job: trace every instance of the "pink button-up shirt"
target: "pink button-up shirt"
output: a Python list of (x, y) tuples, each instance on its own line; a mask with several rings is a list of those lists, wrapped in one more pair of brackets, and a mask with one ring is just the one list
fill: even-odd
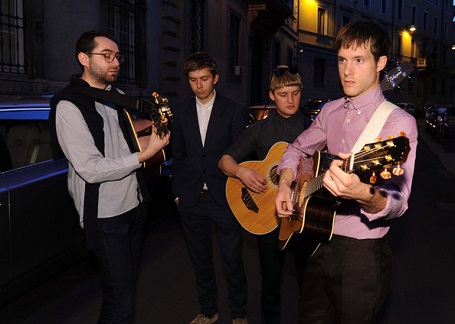
[[(299, 161), (303, 156), (303, 171), (312, 173), (312, 159), (305, 158), (306, 155), (312, 155), (319, 150), (327, 149), (328, 153), (335, 154), (350, 152), (378, 106), (385, 100), (379, 85), (378, 87), (348, 103), (346, 97), (327, 103), (323, 108), (311, 126), (298, 137), (287, 149), (278, 168), (278, 172), (285, 168), (291, 168), (296, 176)], [(408, 207), (408, 199), (410, 195), (416, 155), (418, 132), (415, 118), (401, 109), (397, 108), (389, 115), (381, 131), (379, 136), (385, 140), (390, 135), (397, 137), (400, 132), (405, 132), (410, 144), (410, 150), (406, 162), (402, 166), (404, 173), (401, 177), (392, 176), (391, 180), (378, 187), (387, 197), (386, 207), (381, 211), (375, 214), (368, 213), (361, 209), (359, 204), (354, 201), (344, 200), (338, 208), (335, 220), (334, 234), (360, 239), (379, 238), (384, 236), (389, 230), (389, 220), (402, 216)]]

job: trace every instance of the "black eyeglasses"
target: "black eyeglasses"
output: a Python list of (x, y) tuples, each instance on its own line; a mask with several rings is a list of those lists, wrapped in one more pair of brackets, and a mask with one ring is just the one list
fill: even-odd
[(102, 53), (87, 52), (86, 54), (102, 55), (107, 63), (111, 63), (114, 61), (115, 57), (119, 62), (121, 64), (124, 62), (125, 58), (122, 54), (119, 53), (115, 54), (110, 52)]
[(295, 74), (299, 72), (298, 71), (297, 67), (291, 66), (287, 67), (278, 67), (272, 70), (272, 72), (271, 79), (273, 75), (276, 77), (280, 77), (285, 73), (283, 72), (287, 71), (291, 74)]

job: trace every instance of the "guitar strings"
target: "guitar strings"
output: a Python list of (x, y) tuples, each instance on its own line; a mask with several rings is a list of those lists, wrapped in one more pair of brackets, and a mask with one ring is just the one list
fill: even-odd
[[(305, 194), (305, 198), (309, 196), (323, 187), (323, 178), (326, 172), (324, 171), (314, 179), (307, 181), (306, 185)], [(369, 150), (363, 150), (353, 155), (355, 163), (361, 163), (365, 162), (372, 161), (379, 157), (365, 158), (372, 155), (370, 154), (380, 151), (385, 147), (382, 144), (380, 148), (375, 146)], [(279, 176), (276, 172), (273, 172), (272, 175), (266, 178), (266, 184), (269, 188), (273, 185), (275, 185), (277, 180)], [(257, 193), (251, 190), (248, 190), (249, 194), (248, 202), (251, 202), (257, 196), (261, 195), (261, 193)], [(350, 163), (352, 156), (342, 161), (344, 162), (340, 166), (345, 172)]]

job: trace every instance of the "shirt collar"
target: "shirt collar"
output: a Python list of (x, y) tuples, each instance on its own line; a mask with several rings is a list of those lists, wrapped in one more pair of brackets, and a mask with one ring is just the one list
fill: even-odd
[(382, 100), (383, 96), (382, 91), (379, 85), (378, 86), (359, 97), (353, 100), (345, 96), (345, 102), (343, 108), (348, 109), (362, 110), (367, 109), (377, 108), (377, 103)]
[(214, 95), (209, 102), (205, 103), (207, 104), (202, 104), (196, 96), (196, 105), (201, 108), (209, 108), (213, 106), (216, 97), (216, 93), (215, 89), (213, 89)]

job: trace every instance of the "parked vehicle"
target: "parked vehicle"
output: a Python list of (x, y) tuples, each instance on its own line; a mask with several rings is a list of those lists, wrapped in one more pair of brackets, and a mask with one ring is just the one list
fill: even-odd
[(416, 110), (414, 104), (410, 103), (397, 103), (396, 105), (410, 114), (414, 116), (415, 116)]
[(304, 115), (312, 120), (314, 120), (320, 112), (323, 106), (330, 100), (322, 99), (309, 99), (302, 108), (301, 108)]
[(437, 105), (427, 106), (425, 110), (425, 120), (426, 130), (432, 133), (432, 135), (439, 139), (447, 138), (449, 134), (449, 115), (446, 107), (442, 107)]
[(82, 231), (79, 225), (79, 218), (67, 189), (67, 159), (52, 160), (50, 136), (48, 131), (49, 103), (50, 97), (27, 98), (19, 97), (0, 98), (0, 274), (0, 306), (44, 280), (76, 262), (86, 255), (85, 245)]
[(276, 105), (274, 104), (256, 104), (249, 107), (248, 106), (249, 124), (251, 124), (255, 122), (255, 121), (267, 118), (269, 114), (276, 110)]

